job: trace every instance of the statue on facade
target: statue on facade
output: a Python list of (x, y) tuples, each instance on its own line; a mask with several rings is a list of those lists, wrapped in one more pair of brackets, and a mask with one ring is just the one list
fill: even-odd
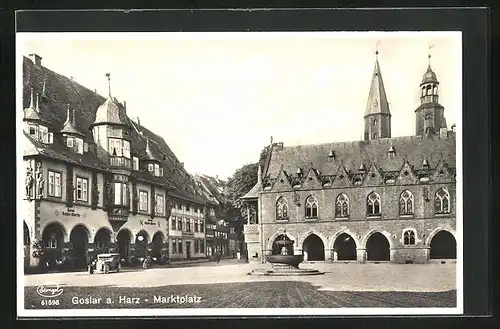
[(39, 162), (37, 165), (36, 177), (38, 193), (37, 197), (40, 199), (43, 197), (44, 185), (44, 180), (43, 175), (42, 164)]
[(139, 200), (138, 196), (137, 189), (134, 189), (133, 194), (133, 208), (136, 213), (138, 209), (138, 204)]
[(105, 185), (104, 198), (104, 202), (106, 206), (110, 206), (112, 202), (112, 187), (110, 182), (108, 181), (106, 181)]
[(92, 203), (93, 205), (97, 206), (99, 202), (99, 197), (100, 193), (98, 187), (97, 182), (95, 179), (92, 185), (92, 194), (93, 198)]
[(27, 170), (26, 175), (25, 184), (26, 196), (28, 200), (31, 200), (31, 195), (33, 184), (33, 171), (30, 165), (25, 169)]

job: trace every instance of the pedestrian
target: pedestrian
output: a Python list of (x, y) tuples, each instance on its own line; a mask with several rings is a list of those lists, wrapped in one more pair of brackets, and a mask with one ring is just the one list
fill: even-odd
[(216, 260), (218, 264), (220, 261), (221, 255), (220, 251), (217, 251), (216, 256)]
[(241, 254), (239, 250), (238, 249), (236, 256), (237, 254), (237, 261), (240, 262)]

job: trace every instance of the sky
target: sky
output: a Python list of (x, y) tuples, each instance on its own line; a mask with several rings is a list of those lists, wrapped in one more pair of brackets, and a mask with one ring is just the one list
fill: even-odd
[(42, 57), (42, 65), (104, 95), (109, 94), (106, 73), (111, 72), (111, 94), (121, 102), (126, 101), (128, 115), (163, 138), (191, 174), (201, 173), (226, 179), (241, 166), (258, 161), (260, 152), (270, 142), (270, 138), (287, 146), (357, 140), (363, 139), (363, 117), (374, 67), (376, 49), (392, 116), (392, 137), (415, 135), (415, 110), (419, 104), (419, 85), (429, 63), (428, 54), (432, 54), (431, 65), (440, 83), (440, 103), (444, 106), (448, 127), (460, 120), (462, 87), (461, 36), (459, 32), (320, 32), (278, 33), (274, 32), (240, 33), (183, 33), (18, 33), (16, 37), (18, 60), (33, 52)]

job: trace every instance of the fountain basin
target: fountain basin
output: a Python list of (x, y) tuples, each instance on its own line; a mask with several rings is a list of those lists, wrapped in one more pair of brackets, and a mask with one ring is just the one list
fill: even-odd
[(273, 266), (286, 268), (288, 267), (298, 269), (298, 265), (302, 262), (303, 262), (303, 255), (267, 255), (266, 258), (267, 262), (271, 263)]

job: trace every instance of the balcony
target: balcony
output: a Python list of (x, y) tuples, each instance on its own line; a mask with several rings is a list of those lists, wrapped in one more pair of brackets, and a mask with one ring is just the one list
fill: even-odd
[(131, 160), (127, 158), (119, 156), (110, 156), (109, 158), (110, 162), (109, 160), (110, 167), (123, 168), (130, 168), (131, 166)]

